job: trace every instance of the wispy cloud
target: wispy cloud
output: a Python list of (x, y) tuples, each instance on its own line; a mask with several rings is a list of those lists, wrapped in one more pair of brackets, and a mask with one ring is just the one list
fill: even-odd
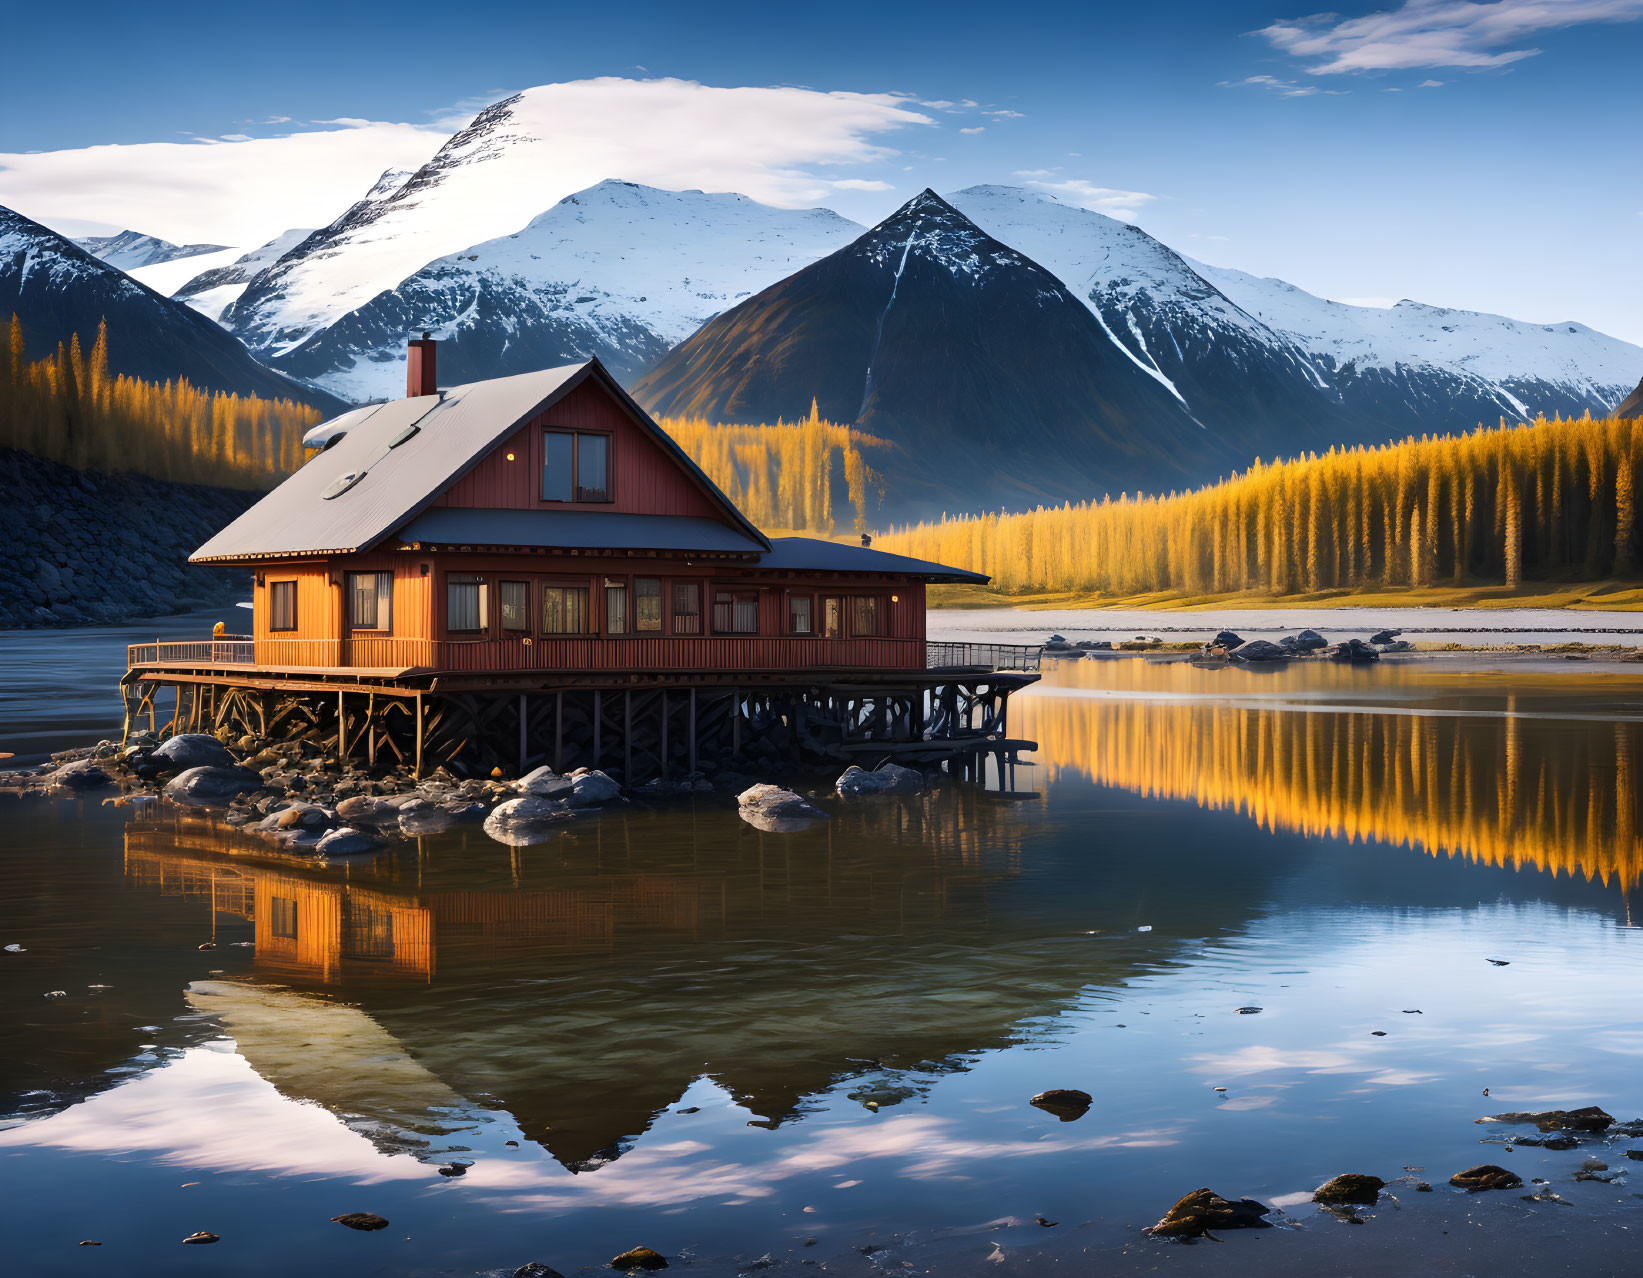
[(1024, 113), (1012, 110), (1003, 109), (990, 110), (984, 111), (981, 113), (995, 119), (1019, 119), (1026, 118)]
[(1315, 75), (1437, 67), (1484, 69), (1503, 68), (1541, 52), (1522, 43), (1538, 33), (1582, 24), (1630, 22), (1643, 18), (1643, 0), (1406, 0), (1398, 7), (1349, 19), (1333, 12), (1277, 21), (1255, 33), (1266, 38), (1276, 49), (1309, 61), (1305, 71)]
[(985, 126), (963, 127), (958, 131), (964, 135), (975, 135), (985, 132)]
[(1028, 186), (1061, 196), (1069, 202), (1123, 220), (1134, 220), (1141, 206), (1155, 201), (1159, 197), (1148, 193), (1115, 189), (1098, 186), (1085, 179), (1069, 179), (1054, 181), (1034, 178), (1027, 182)]
[[(897, 156), (883, 138), (896, 130), (935, 123), (909, 96), (895, 93), (824, 92), (792, 87), (721, 87), (674, 79), (636, 80), (606, 77), (539, 87), (522, 142), (540, 157), (537, 182), (492, 212), (498, 225), (474, 225), (472, 242), (517, 229), (567, 194), (613, 176), (666, 188), (742, 192), (764, 202), (792, 207), (823, 203), (833, 192), (888, 190), (872, 176), (873, 167)], [(388, 168), (419, 168), (478, 107), (469, 102), (439, 107), (415, 124), (348, 117), (282, 125), (268, 136), (108, 145), (49, 152), (0, 154), (0, 202), (70, 235), (131, 227), (178, 242), (261, 243), (288, 227), (326, 225)]]
[(1316, 85), (1286, 80), (1267, 74), (1259, 74), (1246, 77), (1241, 80), (1219, 82), (1221, 87), (1256, 87), (1275, 92), (1284, 97), (1306, 97), (1320, 95), (1339, 95), (1346, 91), (1322, 88)]

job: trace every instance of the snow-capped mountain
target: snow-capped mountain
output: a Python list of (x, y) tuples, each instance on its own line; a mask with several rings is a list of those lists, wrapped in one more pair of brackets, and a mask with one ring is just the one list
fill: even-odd
[(1607, 412), (1623, 396), (1643, 369), (1643, 349), (1576, 323), (1536, 324), (1484, 313), (1442, 308), (1404, 299), (1389, 309), (1359, 306), (1321, 299), (1281, 280), (1193, 262), (1196, 271), (1249, 314), (1312, 355), (1316, 367), (1347, 401), (1385, 421), (1403, 412), (1423, 430), (1463, 429), (1494, 418)]
[(0, 206), (0, 314), (20, 316), (29, 358), (39, 358), (78, 332), (84, 345), (94, 339), (100, 321), (106, 318), (109, 330), (109, 365), (112, 371), (154, 380), (185, 378), (202, 388), (296, 398), (329, 410), (342, 407), (335, 399), (295, 383), (254, 360), (234, 337), (185, 305), (162, 296), (45, 227)]
[(1386, 310), (1325, 301), (1279, 280), (1204, 265), (1176, 253), (1138, 228), (1039, 192), (983, 185), (949, 197), (979, 224), (1051, 269), (1090, 307), (1137, 362), (1168, 383), (1199, 419), (1239, 441), (1251, 455), (1293, 452), (1340, 442), (1372, 442), (1412, 433), (1462, 430), (1506, 416), (1608, 411), (1643, 370), (1643, 350), (1575, 323), (1541, 325), (1407, 302)]
[(311, 229), (298, 228), (289, 230), (249, 252), (233, 248), (192, 262), (184, 261), (145, 268), (133, 273), (134, 277), (177, 300), (185, 302), (213, 320), (219, 319), (225, 309), (235, 301), (255, 275), (277, 261), (313, 233)]
[(156, 237), (128, 229), (108, 237), (85, 237), (71, 241), (86, 252), (116, 268), (127, 271), (137, 268), (221, 251), (225, 246), (214, 244), (195, 244), (180, 246)]
[(429, 329), (441, 340), (440, 377), (454, 383), (515, 373), (597, 356), (621, 376), (636, 375), (715, 315), (854, 239), (864, 228), (827, 210), (780, 210), (736, 194), (670, 191), (610, 179), (563, 199), (518, 231), (441, 257), (271, 360), (276, 367), (356, 401), (395, 395), (402, 389), (406, 332)]
[(854, 242), (711, 320), (635, 385), (635, 395), (656, 412), (741, 422), (800, 417), (814, 397), (824, 418), (854, 424), (899, 446), (901, 456), (883, 465), (896, 476), (897, 507), (903, 513), (963, 505), (1031, 502), (1183, 483), (1239, 460), (1226, 441), (1194, 420), (1176, 394), (1119, 347), (1092, 312), (1043, 266), (989, 235), (936, 194), (927, 190)]

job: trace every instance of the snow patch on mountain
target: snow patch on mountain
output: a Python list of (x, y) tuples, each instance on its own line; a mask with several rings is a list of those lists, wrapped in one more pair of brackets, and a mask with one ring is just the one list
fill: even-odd
[(125, 271), (191, 257), (197, 257), (222, 251), (227, 246), (212, 244), (195, 244), (180, 246), (156, 237), (128, 229), (108, 237), (85, 237), (72, 240), (75, 245), (107, 264)]
[(1541, 325), (1491, 314), (1439, 307), (1407, 300), (1385, 309), (1325, 300), (1279, 279), (1259, 277), (1233, 269), (1193, 263), (1194, 268), (1246, 311), (1335, 370), (1438, 368), (1493, 386), (1501, 393), (1507, 411), (1522, 416), (1539, 410), (1522, 399), (1536, 382), (1562, 391), (1574, 398), (1591, 401), (1595, 410), (1620, 398), (1643, 370), (1643, 349), (1572, 321)]

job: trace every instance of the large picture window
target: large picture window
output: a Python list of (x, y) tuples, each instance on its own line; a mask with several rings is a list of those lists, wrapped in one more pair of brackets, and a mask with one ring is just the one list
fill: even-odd
[(505, 581), (499, 583), (499, 603), (501, 628), (505, 631), (527, 631), (529, 627), (529, 601), (530, 585), (526, 581)]
[(675, 583), (673, 590), (673, 634), (678, 635), (698, 635), (702, 633), (701, 588), (698, 582)]
[(392, 588), (393, 578), (391, 572), (363, 572), (350, 574), (350, 622), (353, 629), (389, 632), (392, 628)]
[(876, 596), (856, 596), (851, 599), (851, 631), (853, 636), (862, 637), (872, 637), (882, 634), (882, 624), (883, 612), (880, 599)]
[(607, 502), (611, 500), (610, 467), (610, 437), (604, 434), (547, 429), (543, 435), (542, 500), (547, 501), (572, 502)]
[(487, 629), (486, 596), (483, 577), (472, 574), (447, 574), (447, 631), (454, 633), (482, 633)]
[(588, 633), (588, 587), (544, 586), (542, 630), (544, 634), (569, 634), (578, 635)]
[(714, 599), (713, 624), (715, 632), (731, 634), (756, 634), (758, 630), (758, 591), (715, 590)]
[(269, 629), (274, 632), (297, 630), (296, 593), (298, 584), (294, 581), (277, 581), (269, 583)]

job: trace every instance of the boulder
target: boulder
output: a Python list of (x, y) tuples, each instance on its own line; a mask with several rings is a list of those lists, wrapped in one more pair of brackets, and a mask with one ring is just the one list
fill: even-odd
[(738, 797), (738, 808), (742, 819), (759, 829), (772, 833), (793, 833), (801, 831), (828, 815), (798, 794), (774, 785), (760, 783), (747, 788)]
[(572, 807), (590, 807), (607, 803), (620, 797), (621, 788), (619, 784), (602, 771), (587, 769), (578, 769), (570, 775), (572, 789), (566, 800)]
[(848, 767), (836, 780), (836, 791), (842, 797), (864, 797), (888, 794), (916, 793), (924, 789), (924, 778), (916, 770), (886, 762), (870, 772), (856, 766)]
[(530, 1262), (513, 1271), (511, 1278), (564, 1278), (559, 1272), (546, 1265), (539, 1262)]
[(169, 781), (164, 788), (166, 795), (179, 802), (201, 805), (224, 804), (238, 795), (258, 788), (261, 784), (261, 776), (254, 771), (237, 767), (200, 766), (187, 769)]
[(373, 835), (347, 826), (342, 826), (330, 831), (317, 841), (315, 849), (322, 856), (342, 856), (372, 851), (381, 846), (381, 841)]
[(412, 837), (436, 834), (451, 828), (457, 824), (457, 818), (444, 810), (439, 805), (424, 799), (418, 799), (399, 807), (398, 825), (401, 832)]
[(390, 824), (397, 822), (399, 815), (399, 807), (388, 799), (367, 795), (356, 795), (339, 802), (335, 811), (339, 818), (352, 824), (360, 823), (373, 825)]
[(500, 804), (484, 820), (484, 831), (495, 840), (514, 846), (521, 846), (540, 841), (550, 833), (548, 827), (571, 818), (571, 811), (563, 801), (530, 795), (526, 795)]
[(115, 783), (110, 774), (91, 759), (82, 759), (64, 765), (51, 773), (49, 779), (52, 784), (73, 789), (91, 789), (109, 786)]
[(1572, 1110), (1557, 1110), (1537, 1112), (1507, 1112), (1478, 1119), (1479, 1123), (1533, 1124), (1543, 1132), (1603, 1132), (1615, 1123), (1614, 1117), (1595, 1105)]
[(1291, 642), (1295, 651), (1304, 652), (1320, 650), (1328, 646), (1328, 640), (1317, 631), (1310, 629), (1304, 629), (1292, 638)]
[(1210, 642), (1210, 646), (1224, 648), (1230, 650), (1238, 648), (1245, 642), (1242, 637), (1232, 631), (1223, 629), (1217, 633)]
[(1331, 660), (1353, 663), (1375, 662), (1379, 659), (1379, 651), (1362, 640), (1353, 638), (1325, 648), (1319, 654)]
[(1394, 629), (1383, 629), (1370, 636), (1368, 642), (1377, 645), (1391, 644), (1402, 632)]
[(572, 778), (558, 773), (548, 767), (542, 766), (515, 781), (511, 787), (520, 794), (550, 799), (566, 798), (572, 794), (575, 784)]
[(1479, 1164), (1456, 1173), (1450, 1179), (1451, 1185), (1473, 1192), (1488, 1190), (1513, 1188), (1522, 1185), (1522, 1179), (1515, 1173), (1494, 1164)]
[(234, 757), (216, 737), (206, 734), (179, 734), (168, 739), (152, 753), (152, 758), (163, 762), (161, 766), (179, 771), (199, 767), (234, 767)]
[(1347, 1173), (1336, 1176), (1314, 1190), (1313, 1201), (1326, 1205), (1343, 1204), (1374, 1204), (1385, 1183), (1381, 1178), (1371, 1175), (1355, 1173)]
[(341, 1224), (348, 1228), (363, 1231), (376, 1231), (388, 1227), (390, 1223), (387, 1219), (373, 1213), (361, 1212), (351, 1212), (330, 1218), (333, 1222)]
[(610, 1262), (610, 1267), (622, 1271), (647, 1270), (660, 1270), (668, 1267), (668, 1262), (658, 1253), (647, 1247), (636, 1247), (613, 1258)]
[(1076, 648), (1087, 651), (1111, 651), (1113, 646), (1110, 640), (1086, 640), (1077, 642)]
[(1270, 1222), (1264, 1219), (1270, 1212), (1270, 1208), (1252, 1199), (1228, 1200), (1205, 1187), (1194, 1191), (1181, 1199), (1148, 1232), (1159, 1237), (1202, 1237), (1209, 1229), (1252, 1228), (1270, 1227)]
[(1379, 646), (1379, 650), (1384, 653), (1411, 652), (1415, 650), (1414, 644), (1404, 640), (1395, 640)]
[(1092, 1105), (1093, 1099), (1090, 1094), (1079, 1089), (1055, 1088), (1041, 1092), (1033, 1096), (1029, 1103), (1054, 1115), (1062, 1122), (1074, 1121), (1084, 1115)]
[(1249, 640), (1231, 651), (1232, 659), (1248, 662), (1266, 662), (1286, 659), (1290, 654), (1277, 644), (1264, 640)]

